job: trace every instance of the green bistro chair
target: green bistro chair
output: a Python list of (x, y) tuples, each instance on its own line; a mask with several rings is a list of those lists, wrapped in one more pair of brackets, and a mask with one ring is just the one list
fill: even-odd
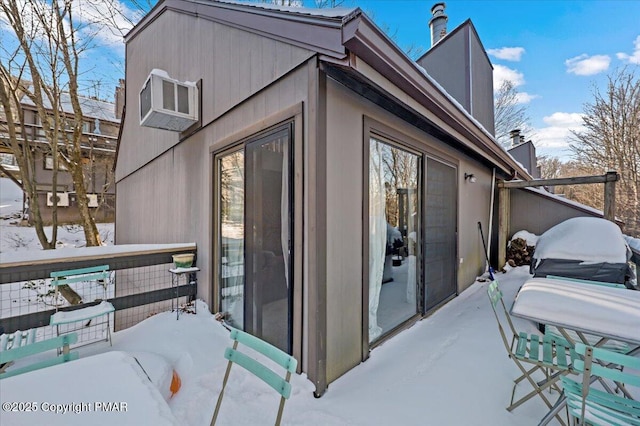
[(576, 343), (575, 352), (583, 358), (574, 360), (574, 367), (575, 371), (583, 374), (582, 383), (577, 382), (567, 377), (562, 377), (562, 381), (570, 415), (574, 423), (579, 419), (580, 424), (589, 424), (598, 426), (621, 425), (629, 425), (640, 426), (640, 402), (611, 392), (601, 390), (593, 378), (605, 379), (615, 382), (618, 387), (622, 388), (626, 385), (640, 387), (640, 359), (633, 356), (626, 355), (604, 349), (587, 346), (581, 343)]
[(23, 359), (55, 349), (59, 350), (61, 355), (43, 360), (32, 362), (25, 366), (18, 368), (10, 369), (6, 371), (0, 369), (0, 379), (3, 379), (44, 368), (78, 359), (79, 355), (74, 351), (70, 351), (70, 345), (77, 342), (78, 338), (77, 333), (72, 333), (46, 340), (30, 343), (23, 346), (17, 346), (6, 350), (0, 351), (0, 365), (10, 366), (15, 361)]
[[(548, 388), (552, 388), (560, 392), (557, 383), (560, 377), (571, 372), (571, 360), (575, 355), (571, 347), (566, 345), (566, 341), (547, 336), (542, 337), (537, 334), (529, 334), (516, 331), (503, 299), (503, 295), (496, 280), (489, 284), (487, 291), (498, 326), (501, 337), (508, 354), (522, 373), (514, 382), (510, 404), (506, 410), (511, 411), (536, 395), (538, 395), (551, 410), (552, 404), (542, 391)], [(517, 385), (526, 380), (534, 390), (514, 401)], [(533, 378), (532, 374), (539, 370), (544, 374), (545, 379), (539, 382)], [(556, 417), (562, 425), (566, 424), (558, 413)]]
[[(295, 358), (272, 345), (256, 337), (237, 329), (232, 329), (230, 337), (234, 342), (232, 348), (227, 348), (224, 355), (228, 362), (221, 391), (218, 398), (211, 424), (213, 426), (216, 421), (229, 377), (232, 365), (235, 363), (241, 366), (266, 383), (281, 395), (279, 408), (275, 424), (276, 426), (280, 424), (285, 402), (290, 397), (291, 391), (291, 387), (290, 380), (291, 374), (296, 372), (297, 362)], [(238, 350), (239, 343), (252, 349), (274, 362), (284, 369), (285, 378), (278, 374), (271, 369), (255, 359)]]

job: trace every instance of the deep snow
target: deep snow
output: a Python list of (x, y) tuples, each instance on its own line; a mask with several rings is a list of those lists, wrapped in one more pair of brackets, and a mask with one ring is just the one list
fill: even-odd
[[(548, 410), (539, 398), (532, 399), (511, 413), (506, 411), (514, 379), (520, 374), (515, 365), (508, 357), (499, 335), (486, 293), (487, 282), (477, 281), (460, 295), (433, 314), (374, 349), (368, 359), (329, 385), (327, 393), (319, 399), (313, 397), (314, 385), (303, 375), (292, 376), (293, 392), (284, 410), (283, 425), (535, 425)], [(133, 354), (152, 353), (165, 359), (181, 377), (183, 387), (168, 402), (168, 407), (179, 425), (209, 425), (227, 363), (222, 354), (229, 343), (228, 332), (213, 316), (201, 300), (195, 314), (182, 314), (177, 321), (175, 313), (165, 312), (151, 317), (133, 327), (113, 334), (113, 346), (101, 343), (79, 349), (82, 359), (102, 352), (121, 351)], [(275, 419), (279, 399), (277, 393), (238, 366), (233, 368), (218, 421), (219, 425), (247, 425), (272, 424)], [(0, 410), (1, 425), (26, 424), (64, 425), (70, 422), (69, 416), (82, 416), (85, 425), (114, 424), (113, 418), (96, 413), (53, 415), (40, 413), (9, 416)], [(39, 250), (33, 229), (14, 226), (11, 219), (0, 220), (0, 255), (18, 250)], [(71, 404), (93, 401), (100, 397), (100, 389), (121, 389), (131, 378), (114, 376), (95, 384), (95, 391), (75, 400), (73, 389), (75, 377), (56, 386), (56, 397)], [(519, 287), (529, 278), (528, 267), (521, 267), (495, 274), (510, 306)], [(7, 188), (6, 179), (0, 179), (0, 219), (20, 209), (22, 196)], [(117, 425), (148, 425), (148, 417), (136, 410), (119, 413)], [(72, 228), (61, 232), (61, 245), (66, 247), (81, 246), (81, 236)], [(150, 395), (122, 393), (128, 406), (145, 405)], [(533, 323), (514, 317), (516, 328), (531, 333), (537, 330)], [(0, 402), (10, 401), (11, 393), (0, 380)], [(46, 369), (31, 374), (38, 374), (42, 383), (50, 384), (51, 372)], [(100, 225), (101, 233), (113, 237), (113, 224)], [(518, 389), (518, 395), (530, 390), (522, 383)], [(168, 394), (161, 385), (161, 394)]]

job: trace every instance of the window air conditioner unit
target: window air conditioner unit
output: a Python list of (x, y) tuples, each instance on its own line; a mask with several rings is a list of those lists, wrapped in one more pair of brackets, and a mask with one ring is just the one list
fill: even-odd
[[(57, 196), (57, 205), (60, 207), (68, 207), (69, 205), (69, 194), (65, 192), (57, 192), (55, 196)], [(47, 206), (53, 206), (54, 202), (54, 197), (54, 193), (48, 191), (47, 196)]]
[(96, 208), (99, 206), (98, 201), (98, 195), (96, 194), (87, 194), (88, 203), (88, 207), (92, 208)]
[(147, 79), (140, 92), (140, 124), (144, 126), (173, 131), (182, 132), (198, 121), (198, 89), (195, 83), (189, 82), (180, 82), (172, 78), (163, 70), (153, 69)]

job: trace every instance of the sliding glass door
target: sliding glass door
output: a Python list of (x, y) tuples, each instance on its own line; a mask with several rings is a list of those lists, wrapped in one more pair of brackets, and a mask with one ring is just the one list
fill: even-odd
[(368, 184), (368, 278), (365, 284), (368, 295), (368, 343), (374, 343), (416, 315), (426, 313), (457, 293), (457, 171), (455, 167), (420, 152), (414, 152), (374, 136), (369, 141)]
[(370, 140), (369, 183), (369, 342), (373, 342), (418, 313), (418, 289), (419, 265), (417, 261), (421, 244), (420, 237), (420, 206), (422, 197), (420, 191), (420, 156), (373, 138)]
[(218, 157), (219, 240), (219, 257), (221, 310), (231, 324), (267, 341), (286, 351), (291, 352), (292, 302), (291, 236), (292, 224), (291, 163), (291, 125), (286, 125), (248, 141), (238, 150)]
[(457, 291), (456, 269), (457, 263), (457, 177), (456, 168), (429, 157), (426, 162), (426, 180), (425, 239), (424, 262), (425, 284), (424, 309), (425, 313), (455, 295)]

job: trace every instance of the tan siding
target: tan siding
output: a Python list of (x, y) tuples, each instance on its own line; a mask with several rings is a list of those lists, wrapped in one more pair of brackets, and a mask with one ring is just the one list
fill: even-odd
[(464, 28), (454, 34), (450, 34), (448, 38), (442, 41), (443, 45), (436, 44), (428, 54), (418, 62), (442, 87), (462, 105), (468, 110), (470, 106), (468, 70), (469, 63), (467, 46), (468, 28)]
[(185, 81), (197, 81), (202, 78), (202, 123), (206, 124), (268, 85), (271, 81), (283, 75), (313, 55), (310, 51), (206, 20), (170, 11), (167, 11), (127, 44), (127, 86), (126, 90), (127, 114), (124, 125), (116, 173), (116, 180), (122, 179), (178, 142), (178, 133), (140, 127), (138, 95), (143, 83), (151, 70), (155, 68), (166, 70), (172, 78)]
[(540, 235), (553, 226), (567, 219), (575, 217), (602, 217), (602, 214), (591, 213), (553, 200), (522, 189), (512, 189), (510, 201), (510, 223), (509, 238), (516, 232), (522, 230), (526, 230), (537, 235)]
[(474, 35), (470, 28), (469, 35), (471, 63), (471, 103), (472, 101), (471, 110), (472, 114), (485, 128), (491, 135), (495, 134), (493, 91), (493, 70), (491, 64), (487, 58), (483, 48), (478, 39)]
[[(486, 242), (489, 237), (489, 221), (491, 184), (492, 172), (465, 157), (464, 156), (460, 166), (458, 178), (459, 182), (459, 238), (458, 257), (463, 260), (458, 269), (458, 289), (461, 293), (474, 282), (476, 277), (482, 274), (485, 269), (485, 257), (477, 222), (481, 222)], [(477, 182), (473, 183), (464, 180), (464, 173), (473, 173)], [(497, 229), (493, 228), (493, 233), (497, 234)], [(498, 249), (493, 246), (492, 251)]]
[(362, 228), (363, 118), (361, 101), (349, 91), (329, 80), (327, 102), (327, 281), (327, 380), (331, 382), (361, 361), (362, 316)]
[[(365, 116), (396, 130), (419, 144), (419, 148), (437, 158), (446, 158), (458, 168), (459, 254), (464, 260), (458, 270), (458, 291), (464, 291), (484, 269), (484, 255), (476, 222), (482, 221), (484, 231), (488, 234), (488, 228), (491, 180), (491, 171), (445, 144), (411, 126), (371, 103), (357, 96), (333, 80), (329, 80), (327, 99), (327, 298), (327, 378), (330, 383), (361, 361), (362, 321), (362, 290), (363, 192), (363, 120)], [(470, 183), (464, 181), (464, 172), (476, 174), (477, 183)]]
[[(116, 223), (116, 244), (195, 242), (198, 248), (197, 264), (201, 269), (198, 275), (198, 296), (210, 304), (210, 309), (214, 311), (218, 308), (212, 305), (212, 225), (211, 210), (213, 191), (211, 160), (211, 149), (219, 150), (249, 135), (234, 137), (252, 126), (254, 133), (276, 123), (265, 124), (265, 118), (307, 100), (307, 69), (302, 67), (256, 95), (248, 102), (241, 104), (206, 128), (161, 155), (117, 184), (118, 205)], [(301, 361), (300, 349), (294, 349), (294, 353)], [(308, 135), (302, 134), (300, 143), (304, 143)], [(302, 214), (302, 206), (297, 204), (298, 214)], [(296, 339), (299, 348), (301, 344), (299, 334)], [(301, 128), (306, 127), (301, 122), (295, 124)], [(294, 308), (300, 312), (300, 301)], [(302, 285), (299, 279), (296, 285)], [(167, 280), (171, 279), (167, 272)]]

